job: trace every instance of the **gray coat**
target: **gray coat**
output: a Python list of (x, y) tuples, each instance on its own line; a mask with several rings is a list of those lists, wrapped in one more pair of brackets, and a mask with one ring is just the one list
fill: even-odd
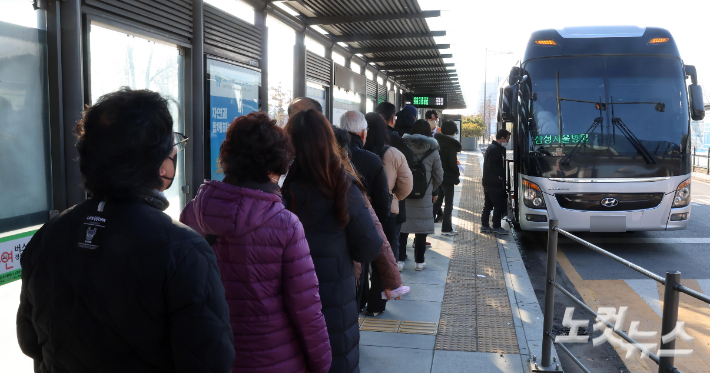
[[(435, 233), (433, 213), (433, 203), (430, 197), (433, 191), (441, 184), (443, 176), (443, 170), (439, 152), (434, 150), (427, 158), (423, 160), (427, 172), (427, 176), (431, 181), (425, 197), (420, 199), (405, 199), (407, 215), (407, 220), (402, 224), (401, 233), (410, 233), (431, 234)], [(404, 139), (409, 147), (414, 152), (414, 157), (418, 159), (429, 149), (439, 149), (439, 144), (434, 138), (416, 134), (405, 134)]]

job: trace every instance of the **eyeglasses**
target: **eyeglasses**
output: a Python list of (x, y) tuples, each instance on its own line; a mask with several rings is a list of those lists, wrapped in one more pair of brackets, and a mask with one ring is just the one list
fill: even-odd
[(175, 143), (174, 144), (178, 149), (178, 151), (181, 151), (185, 149), (186, 144), (189, 139), (188, 137), (181, 133), (175, 132), (174, 133), (174, 139)]

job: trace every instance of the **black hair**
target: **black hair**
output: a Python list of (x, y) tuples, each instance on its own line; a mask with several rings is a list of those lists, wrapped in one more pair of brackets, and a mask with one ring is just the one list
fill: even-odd
[(367, 139), (364, 146), (365, 149), (374, 153), (380, 155), (384, 147), (390, 144), (390, 137), (387, 124), (386, 124), (384, 119), (379, 113), (372, 112), (365, 115), (368, 126)]
[(93, 106), (87, 107), (75, 130), (79, 136), (77, 144), (80, 170), (83, 176), (83, 187), (96, 198), (111, 200), (124, 200), (134, 198), (140, 194), (163, 187), (163, 182), (159, 171), (162, 164), (170, 155), (174, 147), (173, 120), (169, 110), (168, 100), (158, 93), (147, 90), (132, 90), (126, 86), (117, 91), (101, 96)]
[(496, 135), (496, 139), (501, 139), (506, 138), (511, 135), (511, 132), (508, 131), (504, 129), (501, 129), (497, 131)]
[(418, 134), (430, 137), (432, 137), (432, 132), (431, 128), (429, 124), (426, 120), (422, 119), (417, 119), (414, 123), (411, 130), (411, 134)]
[(391, 119), (395, 116), (396, 112), (396, 108), (395, 105), (389, 102), (383, 102), (379, 104), (378, 104), (375, 110), (375, 112), (379, 113), (384, 119), (386, 123), (391, 121)]
[[(321, 104), (317, 101), (311, 98), (307, 97), (300, 97), (294, 99), (289, 105), (287, 109), (288, 116), (292, 116), (297, 113), (293, 112), (294, 108), (293, 107), (295, 103), (298, 106), (304, 106), (298, 110), (298, 112), (310, 109), (313, 109), (320, 113), (323, 112)], [(302, 101), (306, 101), (302, 103)]]
[(445, 135), (454, 135), (459, 132), (458, 131), (458, 127), (454, 121), (450, 120), (447, 120), (442, 123), (441, 128), (441, 132)]
[(336, 142), (342, 149), (345, 156), (346, 154), (349, 159), (350, 157), (350, 150), (349, 145), (351, 140), (351, 136), (349, 132), (338, 127), (333, 124), (333, 130)]
[(439, 117), (438, 112), (434, 110), (430, 110), (425, 113), (425, 119), (433, 119), (434, 116)]

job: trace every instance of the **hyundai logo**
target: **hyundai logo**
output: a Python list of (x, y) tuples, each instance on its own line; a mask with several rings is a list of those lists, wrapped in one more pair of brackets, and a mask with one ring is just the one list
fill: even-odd
[(605, 198), (601, 200), (601, 205), (608, 208), (614, 207), (618, 205), (618, 200), (614, 198)]

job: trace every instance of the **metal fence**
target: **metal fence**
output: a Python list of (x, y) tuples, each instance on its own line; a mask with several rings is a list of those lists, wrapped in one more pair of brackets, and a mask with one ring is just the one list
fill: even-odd
[[(592, 315), (595, 319), (604, 324), (620, 337), (633, 345), (636, 349), (659, 365), (658, 373), (681, 373), (674, 365), (674, 356), (658, 356), (647, 349), (593, 310), (556, 281), (556, 273), (558, 234), (561, 234), (591, 250), (610, 258), (640, 273), (657, 281), (665, 286), (664, 302), (662, 313), (662, 324), (661, 337), (670, 333), (675, 329), (677, 323), (680, 292), (710, 304), (710, 298), (706, 295), (695, 291), (681, 284), (681, 273), (677, 271), (667, 272), (664, 278), (578, 237), (558, 227), (557, 219), (551, 219), (549, 223), (547, 252), (546, 283), (543, 340), (541, 359), (538, 363), (535, 356), (530, 366), (533, 372), (561, 372), (559, 364), (552, 357), (552, 342), (556, 343), (583, 371), (590, 372), (562, 343), (556, 342), (556, 338), (552, 332), (555, 288)], [(675, 350), (675, 339), (664, 343), (661, 338), (661, 350)]]
[(710, 174), (710, 148), (708, 148), (706, 152), (704, 149), (698, 149), (694, 146), (692, 150), (693, 169), (697, 167), (706, 169), (706, 174)]

